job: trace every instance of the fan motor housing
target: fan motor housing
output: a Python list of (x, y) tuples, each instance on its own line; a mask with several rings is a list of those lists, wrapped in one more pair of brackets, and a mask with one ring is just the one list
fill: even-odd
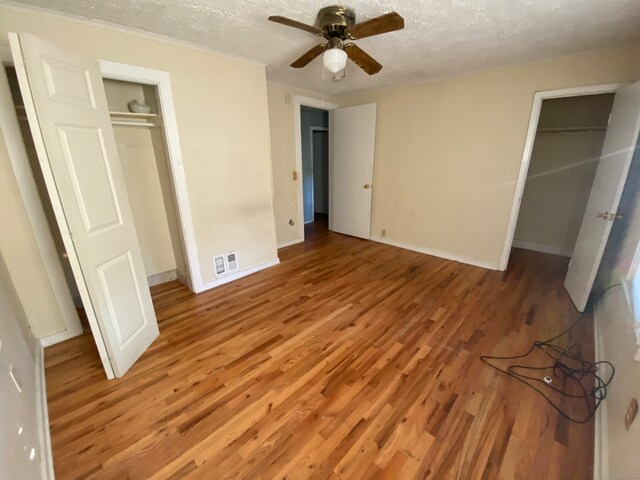
[(346, 29), (354, 25), (356, 18), (355, 13), (353, 10), (343, 6), (330, 6), (321, 9), (318, 13), (316, 20), (316, 27), (323, 32), (324, 37), (328, 39), (333, 37), (344, 38)]

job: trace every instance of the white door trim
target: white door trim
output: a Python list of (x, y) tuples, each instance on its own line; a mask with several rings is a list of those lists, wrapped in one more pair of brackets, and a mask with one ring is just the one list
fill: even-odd
[[(9, 159), (33, 235), (54, 296), (66, 328), (61, 332), (52, 333), (51, 338), (57, 338), (62, 335), (66, 339), (82, 334), (82, 326), (62, 269), (61, 260), (53, 239), (33, 176), (23, 140), (4, 68), (0, 73), (0, 129), (4, 138)], [(14, 64), (10, 48), (6, 46), (0, 46), (0, 62), (2, 66)]]
[(314, 143), (313, 134), (316, 132), (328, 132), (329, 131), (328, 127), (323, 127), (311, 126), (309, 129), (309, 142), (311, 165), (311, 183), (313, 187), (313, 192), (311, 206), (313, 212), (315, 216), (315, 194), (314, 171), (314, 160), (313, 153)]
[[(301, 118), (300, 106), (306, 106), (330, 111), (338, 107), (337, 104), (299, 95), (295, 95), (293, 99), (294, 111), (294, 128), (296, 155), (296, 171), (299, 172), (297, 184), (297, 196), (298, 216), (297, 220), (298, 230), (298, 237), (296, 241), (304, 241), (304, 216), (302, 163), (302, 145)], [(331, 129), (332, 119), (329, 113), (329, 132)], [(331, 149), (329, 149), (329, 166), (331, 166)], [(329, 173), (329, 183), (331, 180), (331, 170)]]
[(99, 60), (100, 68), (104, 78), (126, 81), (156, 86), (161, 106), (163, 116), (162, 121), (165, 131), (169, 169), (175, 194), (175, 203), (184, 246), (190, 286), (194, 292), (198, 293), (206, 289), (202, 282), (200, 266), (186, 179), (181, 149), (171, 85), (170, 76), (168, 72), (132, 65), (103, 60)]
[(541, 108), (543, 100), (548, 99), (590, 95), (613, 93), (619, 89), (625, 83), (613, 83), (607, 84), (587, 86), (536, 92), (534, 96), (533, 102), (520, 168), (513, 199), (509, 222), (504, 243), (499, 270), (503, 271), (507, 269), (508, 262), (511, 250), (521, 202), (530, 162)]

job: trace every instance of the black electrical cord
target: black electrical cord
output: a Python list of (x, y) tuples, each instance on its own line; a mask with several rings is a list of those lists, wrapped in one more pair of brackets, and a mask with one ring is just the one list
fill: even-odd
[[(585, 314), (581, 312), (574, 322), (566, 329), (557, 335), (545, 341), (535, 341), (526, 353), (513, 356), (495, 356), (483, 355), (479, 357), (481, 361), (493, 368), (520, 381), (542, 395), (545, 399), (561, 416), (575, 423), (586, 423), (593, 417), (602, 400), (606, 399), (607, 389), (615, 374), (615, 366), (609, 361), (588, 362), (582, 358), (582, 345), (574, 344), (567, 349), (551, 343), (568, 334), (584, 318)], [(533, 383), (542, 384), (561, 395), (562, 398), (581, 399), (585, 401), (587, 415), (583, 418), (574, 418), (553, 401), (543, 390)], [(553, 361), (550, 365), (536, 366), (514, 364), (504, 369), (496, 366), (490, 361), (511, 360), (516, 360), (525, 358), (537, 350), (541, 351)], [(532, 372), (538, 373), (547, 372), (566, 382), (570, 381), (580, 389), (581, 393), (575, 394), (567, 392), (555, 386), (547, 379), (536, 376)], [(605, 293), (622, 284), (617, 283), (608, 287), (598, 294), (593, 301), (592, 305), (597, 304)], [(609, 375), (603, 375), (599, 369), (604, 366), (608, 366)], [(583, 384), (584, 380), (593, 382), (593, 386), (589, 389)]]

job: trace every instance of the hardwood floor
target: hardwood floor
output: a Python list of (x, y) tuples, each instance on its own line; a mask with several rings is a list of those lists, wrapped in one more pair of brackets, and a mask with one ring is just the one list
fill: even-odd
[[(332, 233), (317, 227), (309, 230), (308, 242), (280, 250), (281, 265), (196, 296), (175, 281), (152, 289), (161, 335), (123, 380), (106, 381), (91, 337), (83, 336), (46, 349), (46, 374), (56, 478), (176, 479), (279, 478), (587, 479), (592, 477), (593, 424), (572, 424), (560, 417), (538, 394), (511, 378), (492, 370), (478, 359), (481, 354), (512, 354), (522, 352), (536, 339), (551, 337), (565, 328), (576, 314), (562, 286), (567, 259), (515, 249), (508, 272), (496, 272)], [(571, 336), (587, 345), (587, 357), (592, 356), (592, 324), (585, 320)]]

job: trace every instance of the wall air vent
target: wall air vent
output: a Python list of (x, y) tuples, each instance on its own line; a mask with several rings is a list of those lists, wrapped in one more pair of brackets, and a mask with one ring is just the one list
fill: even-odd
[(231, 252), (226, 255), (227, 261), (228, 271), (231, 272), (238, 270), (237, 252)]
[(224, 275), (227, 271), (225, 261), (223, 256), (218, 256), (214, 258), (214, 262), (215, 272), (217, 276)]

